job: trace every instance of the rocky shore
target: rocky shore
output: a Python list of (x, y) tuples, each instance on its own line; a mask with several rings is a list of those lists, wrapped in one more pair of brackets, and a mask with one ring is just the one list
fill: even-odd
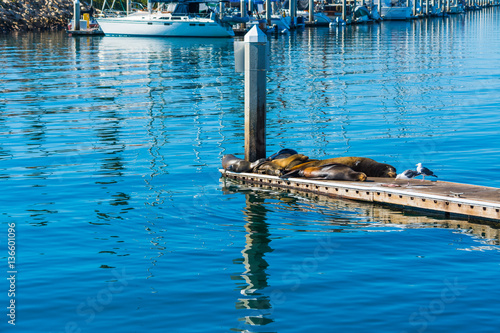
[(73, 15), (73, 0), (0, 0), (0, 33), (6, 33), (14, 31), (24, 31), (55, 30), (65, 28)]

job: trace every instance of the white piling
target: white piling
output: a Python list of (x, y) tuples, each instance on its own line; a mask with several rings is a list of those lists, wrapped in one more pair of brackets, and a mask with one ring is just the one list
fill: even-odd
[(308, 3), (309, 9), (309, 21), (310, 23), (314, 22), (314, 0), (309, 0), (309, 5)]
[(245, 160), (252, 162), (258, 159), (266, 157), (266, 78), (268, 62), (267, 45), (267, 37), (256, 25), (244, 36), (245, 52), (244, 60), (245, 64), (244, 70), (245, 76)]

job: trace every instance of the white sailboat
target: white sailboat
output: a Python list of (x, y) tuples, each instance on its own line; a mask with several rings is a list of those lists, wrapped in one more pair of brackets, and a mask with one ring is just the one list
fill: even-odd
[(385, 20), (407, 20), (412, 18), (412, 11), (411, 2), (406, 0), (384, 0), (381, 9), (380, 13), (381, 17)]
[[(148, 11), (136, 11), (126, 16), (118, 17), (106, 17), (97, 19), (98, 23), (105, 35), (120, 36), (148, 36), (171, 37), (233, 37), (234, 35), (231, 25), (221, 22), (215, 10), (207, 5), (207, 1), (197, 0), (148, 0)], [(152, 11), (152, 2), (165, 3), (166, 7), (162, 3), (157, 10)], [(210, 3), (218, 2), (215, 0)]]

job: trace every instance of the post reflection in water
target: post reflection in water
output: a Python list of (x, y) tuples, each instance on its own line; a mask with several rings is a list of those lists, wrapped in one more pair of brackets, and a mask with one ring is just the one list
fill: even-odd
[[(297, 231), (324, 235), (325, 232), (336, 232), (346, 235), (356, 233), (398, 233), (402, 231), (407, 234), (413, 229), (454, 229), (456, 251), (483, 251), (494, 250), (500, 243), (500, 224), (477, 222), (433, 216), (412, 211), (370, 203), (352, 201), (313, 195), (293, 190), (288, 193), (277, 194), (276, 189), (271, 187), (257, 187), (224, 178), (224, 191), (245, 195), (245, 206), (243, 211), (245, 218), (245, 246), (242, 252), (242, 257), (232, 261), (236, 265), (244, 264), (244, 271), (240, 274), (233, 274), (232, 278), (241, 294), (236, 301), (238, 324), (232, 331), (243, 332), (273, 332), (278, 320), (291, 304), (282, 305), (274, 293), (282, 288), (279, 275), (269, 274), (277, 267), (270, 267), (265, 255), (275, 250), (270, 245), (272, 238), (281, 237), (277, 232), (293, 233)], [(316, 221), (311, 217), (311, 222), (295, 221), (289, 224), (283, 222), (289, 212), (298, 210), (324, 216)], [(279, 223), (279, 228), (266, 222), (275, 212), (274, 208), (268, 209), (270, 201), (283, 218)], [(477, 245), (463, 247), (462, 240), (472, 236), (477, 239)], [(331, 269), (332, 261), (321, 261), (321, 271)], [(288, 302), (301, 302), (299, 296), (289, 294)], [(347, 236), (332, 236), (342, 241)], [(273, 247), (278, 249), (283, 245), (277, 244)]]
[(265, 199), (253, 193), (246, 193), (246, 208), (244, 212), (246, 223), (245, 228), (246, 232), (246, 246), (242, 252), (243, 258), (234, 260), (235, 264), (244, 263), (245, 270), (240, 276), (232, 276), (233, 279), (243, 281), (237, 283), (237, 287), (241, 290), (241, 296), (236, 303), (236, 308), (243, 310), (251, 310), (251, 313), (238, 320), (243, 322), (238, 326), (248, 325), (257, 326), (266, 325), (274, 321), (270, 318), (272, 305), (271, 305), (270, 297), (261, 291), (268, 286), (268, 274), (265, 272), (269, 265), (265, 259), (265, 254), (274, 251), (269, 245), (270, 241), (269, 225), (266, 221), (266, 215), (268, 210), (263, 204)]

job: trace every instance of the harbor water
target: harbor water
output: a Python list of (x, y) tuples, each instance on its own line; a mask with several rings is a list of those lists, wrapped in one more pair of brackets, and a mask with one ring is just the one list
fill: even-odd
[[(9, 296), (10, 280), (0, 282), (1, 332), (297, 332), (497, 332), (500, 325), (498, 310), (500, 265), (499, 229), (363, 203), (317, 198), (298, 193), (253, 188), (221, 178), (219, 170), (224, 153), (243, 157), (244, 105), (243, 75), (234, 72), (233, 39), (90, 37), (70, 38), (63, 32), (0, 35), (0, 198), (1, 258), (4, 276), (9, 277), (7, 242), (9, 225), (15, 230), (15, 295)], [(445, 181), (500, 187), (500, 37), (498, 33), (500, 10), (496, 7), (445, 18), (328, 28), (310, 28), (268, 38), (271, 52), (267, 89), (267, 155), (283, 148), (293, 148), (309, 157), (362, 156), (393, 165), (401, 172), (421, 162)], [(15, 300), (15, 327), (9, 321), (9, 302)]]

